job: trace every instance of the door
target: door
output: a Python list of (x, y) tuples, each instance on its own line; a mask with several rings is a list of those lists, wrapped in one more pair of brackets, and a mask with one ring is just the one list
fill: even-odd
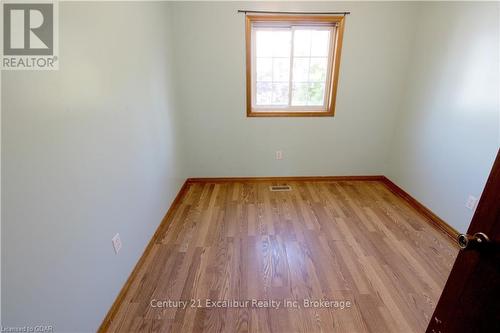
[(459, 242), (462, 248), (459, 253), (433, 315), (428, 326), (426, 333), (479, 332), (500, 332), (500, 150), (499, 152), (468, 230), (467, 235), (461, 235)]

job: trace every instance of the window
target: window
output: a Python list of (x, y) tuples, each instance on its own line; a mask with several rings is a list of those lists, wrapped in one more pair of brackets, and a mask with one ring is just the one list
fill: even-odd
[(247, 116), (333, 116), (338, 78), (344, 17), (334, 16), (301, 16), (247, 15), (246, 20), (247, 94)]

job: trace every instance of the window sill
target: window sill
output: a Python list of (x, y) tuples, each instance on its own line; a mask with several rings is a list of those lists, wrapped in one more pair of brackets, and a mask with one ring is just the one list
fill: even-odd
[(268, 111), (256, 111), (258, 112), (253, 111), (247, 112), (247, 117), (333, 117), (335, 112), (331, 111), (298, 111), (290, 112)]

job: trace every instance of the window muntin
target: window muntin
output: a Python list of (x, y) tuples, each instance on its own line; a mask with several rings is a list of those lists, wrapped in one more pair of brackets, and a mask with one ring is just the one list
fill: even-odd
[(339, 26), (343, 19), (342, 17), (321, 17), (319, 21), (314, 17), (292, 21), (274, 19), (268, 16), (263, 17), (247, 17), (247, 46), (247, 56), (251, 62), (247, 64), (247, 84), (251, 89), (247, 89), (247, 114), (251, 116), (272, 115), (321, 115), (333, 115), (333, 106), (336, 83), (335, 71), (340, 53)]

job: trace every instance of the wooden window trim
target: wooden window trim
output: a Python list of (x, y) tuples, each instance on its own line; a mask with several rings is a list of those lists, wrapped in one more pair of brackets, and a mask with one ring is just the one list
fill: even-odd
[[(246, 51), (246, 79), (247, 117), (315, 117), (334, 116), (335, 112), (335, 106), (339, 76), (340, 61), (344, 28), (344, 16), (323, 16), (309, 15), (305, 16), (287, 15), (247, 15), (245, 25)], [(254, 112), (252, 106), (252, 22), (272, 22), (274, 21), (279, 22), (287, 22), (295, 24), (314, 25), (336, 25), (335, 34), (333, 37), (334, 45), (332, 69), (330, 85), (328, 92), (328, 107), (327, 111), (311, 112), (312, 111), (299, 112), (301, 111), (294, 112), (264, 111)]]

